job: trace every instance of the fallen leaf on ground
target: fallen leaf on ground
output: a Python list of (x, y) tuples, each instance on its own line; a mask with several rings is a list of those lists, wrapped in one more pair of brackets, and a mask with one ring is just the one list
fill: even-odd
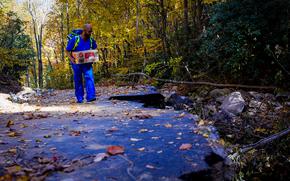
[(110, 132), (112, 132), (120, 130), (116, 127), (113, 127), (107, 130)]
[(94, 160), (94, 162), (99, 162), (109, 157), (110, 156), (106, 153), (101, 153), (97, 154)]
[(15, 132), (9, 132), (8, 135), (10, 137), (16, 137), (18, 134)]
[(124, 147), (122, 146), (111, 146), (107, 147), (107, 152), (111, 155), (123, 154), (124, 152)]
[(182, 113), (175, 117), (178, 118), (182, 118), (186, 115), (184, 111), (183, 113)]
[(74, 130), (70, 131), (70, 136), (80, 136), (81, 132), (79, 131)]
[(145, 151), (145, 147), (141, 147), (143, 148), (138, 148), (137, 150), (142, 152)]
[(8, 173), (11, 174), (21, 171), (22, 168), (20, 166), (16, 165), (13, 166), (4, 168), (6, 169), (4, 170), (7, 170)]
[(134, 142), (141, 141), (143, 139), (131, 138), (130, 137), (130, 141)]
[(35, 113), (32, 115), (36, 118), (46, 118), (50, 115), (49, 114), (45, 112), (41, 112), (39, 113)]
[(181, 150), (188, 150), (192, 148), (192, 144), (191, 144), (185, 143), (187, 144), (183, 144), (178, 148)]
[(203, 126), (205, 124), (204, 121), (205, 120), (200, 120), (198, 124), (198, 126)]
[(151, 115), (147, 114), (144, 114), (140, 115), (135, 115), (134, 117), (138, 119), (148, 119), (154, 117)]
[(27, 125), (22, 123), (20, 127), (23, 128), (29, 127)]
[(148, 132), (148, 129), (141, 129), (140, 128), (139, 133), (143, 133)]
[(49, 163), (51, 160), (47, 158), (38, 158), (38, 163), (43, 164)]
[(41, 141), (43, 140), (39, 139), (34, 140), (38, 143), (43, 142)]
[(160, 137), (151, 137), (151, 139), (156, 140), (160, 139)]
[(151, 165), (147, 164), (149, 165), (146, 165), (146, 168), (153, 169), (155, 169), (155, 167)]
[(58, 149), (54, 147), (49, 149), (51, 151), (56, 151)]
[(16, 154), (17, 150), (16, 148), (12, 148), (8, 150), (9, 153)]
[(10, 120), (9, 120), (6, 125), (6, 127), (11, 127), (9, 126), (14, 125), (14, 121)]
[(163, 125), (167, 128), (172, 128), (172, 124), (167, 123), (168, 124)]
[(29, 112), (25, 112), (27, 113), (24, 113), (23, 117), (25, 120), (29, 120), (34, 118), (33, 113)]
[(51, 135), (44, 135), (44, 138), (51, 138)]

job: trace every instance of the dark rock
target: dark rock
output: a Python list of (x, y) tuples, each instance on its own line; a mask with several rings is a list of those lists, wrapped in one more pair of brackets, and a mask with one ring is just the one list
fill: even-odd
[(202, 170), (198, 172), (187, 173), (180, 176), (179, 179), (186, 181), (198, 180), (207, 181), (212, 181), (213, 179), (211, 175), (211, 171), (209, 169), (207, 170)]
[(278, 93), (276, 96), (276, 99), (279, 101), (289, 101), (290, 99), (290, 92), (280, 92), (282, 93)]
[(226, 95), (230, 94), (231, 91), (230, 90), (225, 88), (226, 89), (215, 89), (211, 91), (210, 91), (209, 95), (211, 98), (215, 98), (215, 99), (222, 96), (226, 96)]
[(188, 98), (184, 96), (179, 96), (178, 94), (174, 93), (172, 94), (171, 94), (169, 98), (166, 101), (166, 105), (171, 106), (178, 110), (185, 109), (189, 107), (193, 107), (194, 104), (193, 101)]
[(264, 103), (259, 101), (253, 100), (251, 100), (249, 104), (249, 107), (257, 111), (257, 110), (266, 111), (267, 109), (267, 104)]
[(247, 92), (256, 100), (260, 101), (266, 96), (264, 94), (253, 91), (249, 91), (251, 92)]
[(225, 100), (226, 96), (221, 96), (216, 98), (216, 102), (220, 103), (221, 105), (224, 100)]
[(233, 120), (232, 114), (231, 116), (229, 113), (228, 113), (222, 110), (218, 112), (214, 114), (212, 114), (214, 115), (210, 118), (216, 121), (220, 121), (229, 122)]
[(108, 99), (111, 100), (121, 100), (134, 101), (144, 103), (144, 106), (147, 107), (154, 107), (163, 108), (165, 107), (164, 100), (165, 99), (164, 96), (159, 93), (150, 93), (146, 94), (136, 94), (122, 95), (112, 96)]
[(219, 162), (223, 162), (224, 160), (222, 157), (217, 154), (213, 152), (211, 152), (210, 155), (206, 156), (205, 159), (206, 163), (210, 166), (211, 166)]
[(267, 93), (264, 95), (267, 100), (271, 100), (274, 101), (276, 99), (274, 95), (269, 93)]

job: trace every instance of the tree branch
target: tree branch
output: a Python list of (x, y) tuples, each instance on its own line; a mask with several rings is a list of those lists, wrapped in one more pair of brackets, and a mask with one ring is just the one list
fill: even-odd
[(290, 128), (287, 129), (282, 131), (268, 137), (264, 138), (259, 141), (255, 143), (244, 146), (240, 151), (240, 153), (245, 153), (253, 149), (260, 147), (273, 141), (281, 137), (290, 133)]
[(121, 74), (115, 74), (114, 76), (124, 77), (129, 76), (135, 76), (137, 75), (142, 76), (148, 79), (153, 80), (170, 83), (181, 84), (198, 85), (204, 85), (216, 87), (230, 87), (241, 88), (258, 89), (275, 89), (278, 87), (270, 86), (257, 86), (251, 85), (233, 84), (221, 84), (209, 82), (199, 81), (195, 82), (183, 81), (178, 81), (174, 80), (166, 79), (153, 78), (144, 73), (138, 72), (134, 73), (131, 73), (123, 75)]

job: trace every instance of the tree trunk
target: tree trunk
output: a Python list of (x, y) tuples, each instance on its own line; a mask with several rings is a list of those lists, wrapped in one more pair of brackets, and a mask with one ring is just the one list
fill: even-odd
[(65, 45), (64, 42), (64, 18), (63, 9), (64, 9), (62, 4), (61, 13), (61, 24), (60, 28), (61, 34), (61, 61), (64, 62), (65, 60), (64, 55), (65, 57), (64, 52)]
[(37, 81), (38, 83), (37, 76), (36, 65), (36, 61), (33, 57), (33, 75), (35, 87), (38, 87), (37, 84), (38, 86)]
[(190, 31), (189, 28), (188, 13), (188, 0), (184, 0), (184, 29), (185, 37), (184, 35), (185, 41), (184, 40), (185, 44), (185, 57), (187, 58), (189, 54), (189, 35)]
[(39, 49), (38, 47), (39, 52), (37, 53), (39, 53), (38, 66), (38, 74), (39, 80), (38, 78), (39, 83), (39, 87), (42, 88), (43, 88), (43, 69), (42, 54), (42, 37), (43, 29), (43, 25), (40, 25), (40, 30), (39, 37), (38, 41), (39, 39), (38, 43)]
[(192, 19), (193, 17), (194, 27), (194, 37), (192, 38), (196, 39), (198, 36), (201, 30), (201, 20), (203, 8), (202, 5), (202, 0), (195, 0), (193, 3), (193, 15)]
[(57, 54), (55, 50), (56, 49), (53, 50), (54, 53), (56, 64), (60, 63), (58, 61), (58, 59)]
[(76, 0), (77, 12), (77, 16), (80, 20), (81, 17), (80, 8), (80, 0)]
[(190, 30), (189, 29), (188, 13), (188, 0), (184, 0), (184, 24), (185, 34), (187, 39), (185, 40), (188, 40), (188, 35)]
[(107, 76), (108, 78), (109, 74), (108, 67), (107, 57), (108, 53), (107, 48), (103, 48), (101, 49), (103, 62), (102, 68), (104, 71), (105, 76)]
[[(69, 0), (67, 0), (66, 3), (66, 15), (67, 31), (67, 35), (71, 34), (70, 33), (70, 25), (69, 20), (70, 22), (69, 9)], [(69, 72), (71, 76), (70, 77), (70, 85), (72, 88), (74, 84), (73, 73), (72, 69), (70, 67)], [(70, 62), (68, 60), (68, 66), (70, 66)]]
[[(34, 18), (32, 14), (31, 13), (33, 26), (33, 31), (35, 40), (35, 44), (37, 53), (37, 61), (39, 61), (39, 54), (38, 37), (36, 29), (36, 23)], [(36, 66), (36, 61), (34, 61), (34, 69), (35, 85), (37, 87), (39, 87), (39, 84), (37, 83), (38, 77), (37, 79)]]
[(27, 66), (26, 71), (26, 86), (29, 87), (30, 87), (30, 77), (29, 70), (29, 66)]
[(136, 0), (136, 44), (138, 44), (139, 34), (139, 22), (140, 8), (140, 1), (138, 0)]
[(169, 56), (171, 56), (169, 45), (167, 38), (166, 32), (167, 24), (167, 14), (164, 3), (164, 0), (160, 0), (161, 15), (162, 19), (162, 44), (163, 52), (165, 59), (165, 60), (167, 64), (167, 60)]
[(69, 15), (69, 1), (67, 0), (66, 3), (66, 17), (67, 23), (66, 21), (67, 25), (67, 35), (71, 34), (70, 33), (70, 29), (69, 20), (70, 20)]

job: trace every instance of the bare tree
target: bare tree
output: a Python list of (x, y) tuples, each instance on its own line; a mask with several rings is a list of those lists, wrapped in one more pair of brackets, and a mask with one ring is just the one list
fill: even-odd
[(35, 41), (35, 45), (37, 54), (38, 68), (38, 87), (42, 88), (43, 86), (43, 67), (42, 54), (43, 34), (44, 29), (47, 19), (47, 15), (49, 14), (51, 6), (53, 2), (54, 1), (38, 0), (28, 0), (28, 10), (32, 20), (32, 27)]

